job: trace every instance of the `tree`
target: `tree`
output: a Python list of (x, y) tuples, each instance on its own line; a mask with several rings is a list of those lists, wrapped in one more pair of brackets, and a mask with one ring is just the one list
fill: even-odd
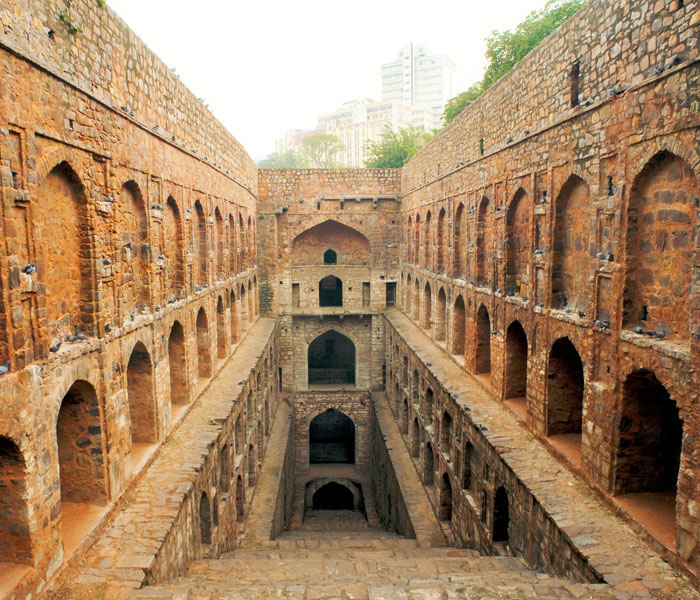
[(300, 145), (300, 153), (302, 157), (308, 164), (311, 168), (332, 168), (336, 165), (335, 156), (337, 152), (341, 151), (344, 147), (337, 136), (331, 134), (317, 133), (303, 138)]
[(282, 153), (273, 153), (269, 155), (264, 159), (258, 162), (258, 167), (264, 169), (285, 169), (302, 168), (306, 167), (306, 164), (301, 156), (292, 150)]
[(585, 5), (588, 0), (548, 0), (542, 10), (531, 12), (522, 23), (517, 26), (514, 32), (508, 30), (501, 32), (493, 31), (486, 41), (487, 48), (486, 52), (487, 66), (482, 80), (472, 85), (468, 90), (449, 100), (443, 114), (444, 121), (448, 123), (453, 119), (511, 69), (544, 39)]
[(434, 133), (428, 133), (421, 127), (410, 126), (395, 132), (387, 126), (380, 137), (380, 141), (370, 141), (366, 144), (367, 158), (364, 163), (366, 168), (400, 168), (424, 145), (433, 137)]

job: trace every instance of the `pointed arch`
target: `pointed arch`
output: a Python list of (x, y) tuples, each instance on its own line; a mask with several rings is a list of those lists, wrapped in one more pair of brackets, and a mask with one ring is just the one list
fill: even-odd
[(476, 333), (476, 341), (475, 374), (490, 374), (491, 370), (491, 328), (489, 312), (485, 306), (481, 304), (477, 312)]
[(0, 488), (2, 492), (0, 496), (0, 563), (6, 563), (32, 565), (33, 553), (30, 532), (30, 526), (28, 508), (26, 499), (27, 489), (27, 481), (26, 464), (24, 456), (18, 445), (12, 439), (0, 435)]
[(336, 253), (337, 264), (350, 265), (370, 265), (371, 248), (368, 238), (362, 233), (354, 228), (334, 220), (329, 219), (306, 229), (294, 238), (291, 245), (291, 259), (293, 265), (315, 265), (324, 264), (324, 254), (329, 248)]
[(219, 296), (217, 302), (216, 314), (217, 330), (217, 356), (220, 361), (226, 357), (227, 342), (226, 344), (225, 312), (223, 300), (222, 296)]
[(198, 368), (198, 374), (200, 379), (205, 379), (211, 376), (212, 371), (210, 340), (208, 320), (205, 309), (201, 307), (197, 314), (196, 323), (197, 346)]
[(581, 434), (584, 392), (584, 377), (583, 364), (576, 348), (568, 337), (563, 337), (556, 340), (552, 346), (549, 356), (547, 382), (547, 435), (568, 434)]
[(130, 430), (132, 443), (145, 443), (150, 444), (158, 442), (155, 391), (153, 377), (153, 364), (149, 353), (143, 342), (138, 342), (134, 347), (130, 356), (127, 367), (127, 391), (130, 425)]
[(208, 250), (205, 212), (201, 203), (198, 199), (194, 205), (195, 218), (193, 223), (194, 269), (194, 281), (199, 284), (207, 283), (207, 256)]
[(464, 274), (463, 269), (463, 257), (465, 256), (464, 243), (464, 236), (466, 233), (466, 223), (464, 222), (465, 212), (465, 208), (464, 203), (460, 202), (455, 213), (454, 222), (453, 251), (453, 276), (457, 278), (462, 278)]
[(527, 372), (528, 350), (527, 336), (520, 322), (516, 320), (512, 322), (508, 328), (506, 336), (506, 363), (505, 386), (505, 399), (525, 399), (527, 394)]
[(447, 300), (444, 287), (439, 288), (437, 300), (437, 313), (435, 323), (435, 339), (438, 341), (445, 341), (446, 337), (447, 307)]
[(532, 211), (530, 199), (524, 189), (520, 188), (515, 194), (508, 208), (506, 219), (506, 238), (504, 244), (506, 259), (506, 294), (518, 296), (526, 296), (529, 292), (529, 263), (530, 215)]
[(218, 279), (224, 279), (226, 276), (225, 253), (225, 242), (226, 244), (224, 221), (221, 212), (217, 206), (215, 209), (215, 225), (216, 239), (215, 243), (216, 257), (216, 274)]
[(422, 325), (423, 329), (430, 330), (432, 327), (432, 296), (430, 283), (426, 281), (424, 289), (423, 303), (423, 307), (422, 316), (423, 314)]
[(308, 347), (308, 385), (327, 384), (335, 384), (340, 383), (354, 385), (356, 380), (356, 349), (352, 339), (333, 329), (330, 329), (313, 340)]
[(168, 356), (170, 387), (170, 398), (172, 404), (183, 405), (188, 403), (189, 399), (187, 380), (187, 369), (185, 347), (185, 340), (183, 327), (178, 321), (174, 321), (169, 335), (168, 344)]
[[(163, 229), (164, 235), (163, 247), (165, 256), (166, 287), (169, 291), (168, 301), (179, 297), (184, 287), (185, 275), (184, 270), (183, 249), (184, 245), (182, 221), (177, 203), (173, 197), (169, 196), (165, 206), (164, 225)], [(146, 252), (146, 256), (150, 256), (150, 252)]]
[(437, 228), (436, 261), (435, 259), (436, 267), (436, 271), (439, 273), (445, 273), (445, 223), (446, 211), (442, 207), (438, 215)]
[(120, 304), (123, 319), (132, 312), (141, 313), (141, 310), (149, 304), (148, 269), (147, 253), (142, 253), (141, 248), (149, 239), (147, 214), (143, 198), (139, 187), (132, 179), (123, 185), (120, 194), (119, 210), (121, 218), (121, 237), (120, 241), (121, 253), (124, 263), (120, 272)]
[(452, 332), (452, 354), (459, 356), (463, 356), (465, 353), (466, 316), (464, 300), (461, 295), (458, 295), (455, 300), (453, 309)]
[(431, 269), (431, 256), (430, 254), (432, 241), (431, 238), (431, 221), (432, 215), (430, 209), (426, 215), (423, 227), (422, 246), (424, 251), (424, 255), (422, 263), (423, 268), (427, 269)]
[(492, 236), (489, 217), (489, 200), (485, 195), (480, 201), (477, 215), (476, 256), (476, 283), (481, 286), (485, 286), (491, 283), (491, 264), (492, 242)]

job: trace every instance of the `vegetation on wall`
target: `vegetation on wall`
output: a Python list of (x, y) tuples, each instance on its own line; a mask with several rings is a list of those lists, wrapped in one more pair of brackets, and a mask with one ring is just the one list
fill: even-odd
[(380, 141), (369, 141), (365, 147), (367, 151), (367, 158), (364, 163), (366, 168), (400, 168), (424, 145), (433, 137), (434, 133), (427, 132), (421, 127), (409, 126), (396, 132), (387, 127), (382, 134)]
[(259, 168), (277, 169), (294, 168), (335, 168), (337, 164), (335, 159), (337, 152), (341, 151), (344, 147), (336, 135), (321, 133), (317, 133), (303, 138), (297, 151), (292, 150), (282, 153), (273, 153), (257, 163)]
[(585, 5), (588, 0), (548, 0), (543, 9), (531, 12), (524, 21), (517, 26), (514, 31), (493, 31), (486, 40), (487, 48), (486, 52), (487, 64), (483, 79), (475, 83), (465, 91), (448, 101), (443, 114), (444, 123), (449, 123), (468, 106), (510, 70), (544, 39)]
[(257, 166), (264, 169), (283, 169), (304, 168), (307, 166), (301, 156), (297, 153), (291, 150), (283, 153), (271, 153), (264, 159), (258, 161)]

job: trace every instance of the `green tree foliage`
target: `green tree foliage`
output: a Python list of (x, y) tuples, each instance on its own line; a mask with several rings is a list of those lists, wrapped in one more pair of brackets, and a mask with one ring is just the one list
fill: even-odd
[(307, 166), (303, 158), (297, 153), (291, 150), (284, 153), (273, 153), (269, 155), (264, 159), (258, 162), (258, 167), (265, 169), (283, 169), (304, 168)]
[(368, 156), (364, 163), (366, 168), (400, 168), (424, 145), (435, 135), (427, 132), (421, 127), (410, 126), (396, 132), (387, 127), (381, 135), (380, 141), (375, 142), (369, 141), (365, 147)]
[(300, 153), (303, 160), (312, 168), (332, 168), (336, 166), (335, 156), (337, 152), (341, 151), (344, 147), (337, 136), (331, 134), (317, 133), (303, 138), (300, 145)]
[(487, 48), (486, 52), (487, 66), (483, 79), (472, 85), (469, 89), (448, 101), (443, 116), (444, 121), (448, 123), (453, 119), (511, 69), (545, 38), (584, 6), (588, 0), (548, 0), (543, 9), (531, 12), (523, 22), (518, 25), (514, 31), (507, 30), (502, 32), (494, 31), (486, 40)]

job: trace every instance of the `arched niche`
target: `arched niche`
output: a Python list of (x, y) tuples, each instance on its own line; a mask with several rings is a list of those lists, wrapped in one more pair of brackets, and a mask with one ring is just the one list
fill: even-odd
[[(300, 234), (291, 242), (291, 260), (293, 266), (328, 264), (338, 264), (369, 265), (371, 253), (369, 240), (361, 233), (353, 228), (332, 219), (311, 227)], [(336, 263), (325, 263), (324, 255), (330, 247), (336, 254)]]
[(334, 330), (329, 330), (316, 338), (308, 347), (308, 385), (331, 384), (345, 384), (354, 385), (356, 380), (356, 352), (355, 345), (350, 338)]
[(330, 408), (313, 418), (309, 425), (309, 460), (310, 464), (319, 463), (355, 463), (355, 424), (348, 416), (336, 409)]

